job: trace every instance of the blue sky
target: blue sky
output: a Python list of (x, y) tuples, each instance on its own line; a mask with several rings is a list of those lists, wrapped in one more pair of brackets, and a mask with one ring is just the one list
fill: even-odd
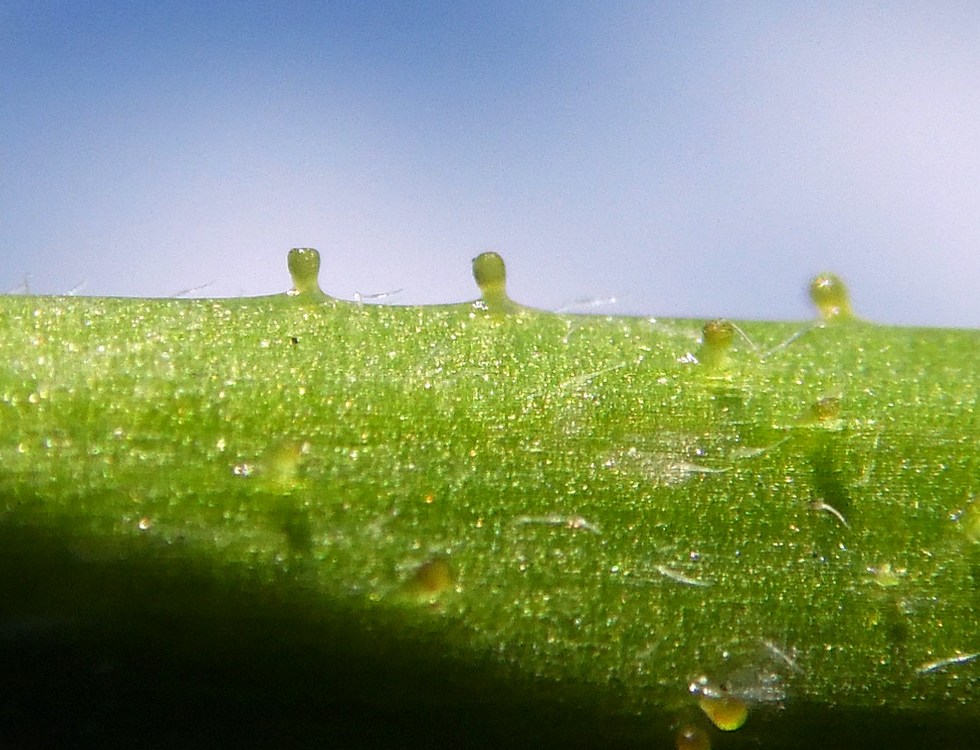
[(0, 14), (0, 290), (29, 288), (36, 292), (166, 296), (204, 285), (197, 295), (263, 294), (288, 289), (284, 253), (294, 245), (321, 249), (325, 290), (342, 297), (403, 289), (392, 303), (447, 302), (475, 297), (468, 260), (488, 248), (507, 258), (513, 297), (552, 310), (585, 298), (617, 298), (603, 312), (738, 318), (808, 317), (805, 282), (819, 270), (839, 271), (850, 283), (858, 312), (882, 322), (980, 327), (980, 3), (437, 2), (59, 2), (4, 0)]

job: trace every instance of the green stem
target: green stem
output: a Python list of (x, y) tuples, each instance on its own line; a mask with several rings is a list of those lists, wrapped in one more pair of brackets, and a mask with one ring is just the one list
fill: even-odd
[[(85, 633), (85, 643), (165, 644), (178, 663), (238, 663), (247, 647), (257, 660), (241, 684), (257, 685), (278, 669), (292, 699), (322, 679), (326, 694), (421, 711), (472, 721), (500, 710), (530, 735), (551, 740), (617, 726), (617, 741), (678, 736), (678, 746), (695, 747), (707, 735), (722, 747), (757, 737), (786, 747), (795, 723), (839, 722), (842, 734), (893, 714), (949, 740), (980, 721), (980, 632), (980, 505), (974, 502), (980, 429), (976, 403), (980, 331), (880, 327), (854, 318), (839, 278), (827, 276), (813, 291), (826, 320), (817, 326), (564, 316), (523, 307), (509, 300), (500, 256), (478, 258), (474, 268), (486, 298), (477, 304), (392, 308), (341, 302), (320, 292), (316, 252), (303, 249), (290, 256), (296, 289), (288, 295), (232, 300), (139, 300), (11, 296), (0, 298), (0, 590), (7, 631)], [(535, 706), (521, 724), (521, 705)]]

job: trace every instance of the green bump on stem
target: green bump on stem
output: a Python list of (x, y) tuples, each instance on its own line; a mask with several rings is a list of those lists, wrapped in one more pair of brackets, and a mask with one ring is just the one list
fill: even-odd
[(706, 323), (703, 328), (703, 336), (704, 344), (714, 349), (724, 350), (730, 348), (735, 336), (735, 327), (731, 322), (724, 319), (715, 319)]
[(401, 592), (406, 600), (422, 603), (434, 601), (454, 586), (454, 573), (447, 559), (440, 557), (435, 557), (420, 565), (404, 585)]
[(683, 725), (677, 730), (675, 738), (675, 745), (678, 750), (711, 750), (710, 738), (703, 729), (696, 725), (688, 723)]
[(324, 296), (319, 284), (318, 279), (320, 267), (320, 254), (315, 248), (293, 248), (289, 251), (287, 261), (294, 288), (292, 293), (296, 295), (313, 296)]
[(836, 320), (847, 320), (855, 318), (851, 305), (849, 292), (843, 280), (837, 275), (830, 273), (823, 273), (812, 279), (809, 290), (811, 299), (817, 308), (821, 316), (825, 321)]
[(842, 428), (842, 397), (836, 393), (823, 396), (813, 402), (804, 410), (799, 419), (799, 424), (814, 427), (819, 427), (831, 430), (836, 430)]
[(726, 364), (736, 331), (734, 324), (724, 319), (714, 319), (704, 324), (702, 331), (702, 343), (697, 356), (698, 361), (703, 365), (713, 369), (722, 367)]
[(839, 396), (832, 395), (819, 398), (810, 408), (810, 414), (815, 421), (822, 422), (839, 419), (841, 410), (841, 400)]
[(299, 486), (299, 470), (302, 462), (310, 447), (308, 443), (294, 440), (282, 440), (274, 445), (267, 453), (260, 465), (261, 470), (260, 475), (267, 490), (283, 494), (287, 494)]
[(490, 312), (512, 312), (519, 307), (508, 297), (506, 289), (506, 268), (503, 258), (496, 252), (489, 251), (479, 254), (473, 261), (473, 273), (475, 281), (480, 289), (483, 301)]
[(980, 503), (974, 498), (967, 507), (962, 516), (961, 521), (965, 535), (973, 543), (980, 544)]
[(487, 251), (473, 259), (473, 273), (475, 279), (482, 292), (497, 289), (504, 293), (506, 281), (506, 267), (503, 259), (497, 252)]

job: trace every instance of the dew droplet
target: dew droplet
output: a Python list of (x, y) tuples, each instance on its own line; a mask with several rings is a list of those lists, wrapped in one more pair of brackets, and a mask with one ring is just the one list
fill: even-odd
[(711, 745), (710, 740), (706, 732), (701, 728), (691, 724), (687, 724), (679, 728), (676, 735), (675, 743), (677, 750), (710, 750)]
[(320, 288), (318, 280), (320, 265), (320, 254), (315, 248), (293, 248), (288, 252), (287, 265), (295, 288), (289, 294), (312, 296), (325, 296)]
[(480, 289), (483, 301), (490, 312), (511, 312), (520, 308), (508, 296), (506, 290), (506, 269), (503, 259), (498, 253), (490, 251), (481, 254), (473, 259), (473, 273), (475, 281)]
[(846, 320), (854, 317), (851, 306), (849, 293), (844, 282), (839, 276), (829, 273), (824, 273), (813, 279), (809, 290), (811, 299), (824, 320)]

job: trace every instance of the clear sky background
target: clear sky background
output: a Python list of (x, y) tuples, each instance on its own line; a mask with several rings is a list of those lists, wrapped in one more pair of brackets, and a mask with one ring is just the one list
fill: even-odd
[(337, 297), (404, 290), (388, 300), (402, 304), (475, 298), (469, 259), (494, 248), (507, 259), (512, 297), (555, 310), (582, 298), (617, 298), (603, 312), (738, 318), (810, 317), (804, 286), (820, 270), (835, 270), (849, 281), (859, 314), (884, 322), (979, 327), (980, 316), (980, 2), (958, 2), (442, 2), (137, 2), (0, 0), (0, 289), (58, 293), (167, 296), (207, 284), (197, 295), (271, 294), (290, 287), (284, 256), (290, 246), (317, 246), (324, 256), (323, 287)]

